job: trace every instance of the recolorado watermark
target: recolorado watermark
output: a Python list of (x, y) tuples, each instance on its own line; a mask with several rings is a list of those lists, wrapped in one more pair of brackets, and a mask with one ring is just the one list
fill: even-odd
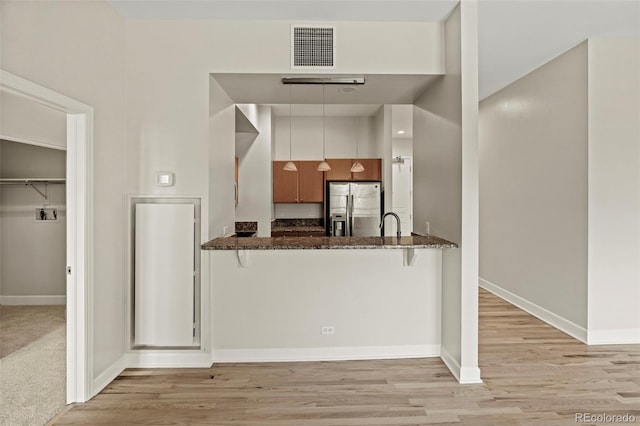
[(636, 417), (632, 414), (627, 413), (625, 414), (615, 414), (597, 413), (599, 414), (583, 412), (581, 413), (575, 413), (575, 423), (616, 423), (620, 424), (625, 423), (636, 423)]

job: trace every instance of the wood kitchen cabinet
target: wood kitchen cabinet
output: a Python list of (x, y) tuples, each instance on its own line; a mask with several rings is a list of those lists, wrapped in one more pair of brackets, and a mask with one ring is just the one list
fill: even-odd
[(323, 202), (323, 172), (316, 171), (319, 161), (294, 161), (298, 170), (294, 172), (288, 171), (284, 171), (283, 168), (287, 161), (273, 161), (273, 203), (319, 203)]
[[(382, 160), (378, 158), (371, 158), (369, 159), (361, 159), (357, 160), (353, 159), (326, 159), (332, 169), (329, 171), (325, 172), (325, 181), (361, 181), (382, 180)], [(363, 165), (366, 171), (357, 173), (352, 173), (350, 170), (355, 161), (360, 161)]]
[(304, 203), (319, 203), (323, 202), (323, 172), (316, 170), (320, 161), (298, 161), (296, 164), (298, 168), (298, 188), (299, 202)]
[(352, 174), (350, 170), (355, 160), (351, 159), (326, 159), (332, 170), (323, 173), (316, 170), (321, 160), (309, 161), (294, 161), (298, 170), (294, 172), (282, 170), (287, 161), (273, 161), (273, 203), (322, 203), (324, 199), (325, 181), (361, 181), (382, 180), (381, 159), (359, 159), (366, 171)]
[(325, 172), (325, 181), (347, 181), (351, 180), (351, 174), (350, 169), (353, 163), (351, 159), (326, 159), (327, 162), (330, 166), (332, 170)]
[[(358, 159), (365, 168), (364, 172), (354, 173), (351, 174), (352, 180), (357, 181), (361, 181), (382, 180), (382, 159), (371, 158), (373, 159)], [(354, 162), (357, 160), (353, 160)]]
[(273, 203), (298, 203), (298, 177), (299, 171), (292, 172), (283, 170), (283, 168), (287, 161), (273, 161)]

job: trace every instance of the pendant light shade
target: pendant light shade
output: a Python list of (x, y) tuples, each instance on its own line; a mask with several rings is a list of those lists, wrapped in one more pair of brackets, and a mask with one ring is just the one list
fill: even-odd
[(352, 166), (350, 170), (351, 172), (355, 173), (364, 172), (365, 170), (365, 169), (361, 162), (360, 162), (356, 160)]
[(287, 162), (283, 168), (283, 170), (288, 171), (297, 171), (297, 168), (294, 162), (290, 161), (288, 162)]
[(290, 128), (289, 137), (290, 158), (283, 168), (284, 171), (297, 171), (297, 167), (293, 161), (291, 161), (292, 157), (291, 155), (292, 149), (292, 103), (291, 88), (291, 84), (289, 87), (289, 98), (290, 102), (289, 115)]
[(322, 172), (326, 171), (330, 171), (331, 169), (330, 165), (324, 160), (318, 165), (317, 170), (318, 171), (322, 171)]
[(322, 96), (323, 118), (323, 161), (318, 165), (317, 170), (321, 172), (330, 171), (331, 169), (330, 165), (326, 162), (325, 145), (326, 147), (325, 138), (325, 92), (324, 94), (325, 88), (324, 83), (322, 86)]

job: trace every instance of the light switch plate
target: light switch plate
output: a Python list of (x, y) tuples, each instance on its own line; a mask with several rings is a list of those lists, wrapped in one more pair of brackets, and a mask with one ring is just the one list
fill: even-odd
[(156, 176), (155, 182), (157, 186), (167, 187), (175, 185), (174, 184), (174, 174), (170, 172), (157, 172), (155, 178)]

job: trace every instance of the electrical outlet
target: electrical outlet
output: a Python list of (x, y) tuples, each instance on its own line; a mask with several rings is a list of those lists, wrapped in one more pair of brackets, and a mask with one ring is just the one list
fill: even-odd
[(425, 233), (428, 235), (430, 235), (430, 222), (426, 221), (425, 222)]
[(225, 236), (227, 235), (228, 228), (229, 227), (225, 225), (224, 227), (223, 225), (222, 231), (222, 235)]
[(326, 335), (331, 335), (335, 334), (335, 327), (333, 326), (322, 326), (321, 329), (321, 334)]

